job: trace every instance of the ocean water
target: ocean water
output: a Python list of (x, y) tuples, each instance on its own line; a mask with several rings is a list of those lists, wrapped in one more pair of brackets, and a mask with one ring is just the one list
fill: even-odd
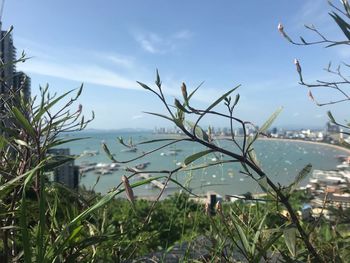
[[(254, 145), (257, 157), (264, 172), (274, 181), (284, 185), (291, 183), (300, 170), (310, 162), (314, 169), (334, 169), (338, 163), (335, 156), (347, 153), (329, 146), (296, 142), (273, 140), (258, 140)], [(214, 166), (190, 172), (179, 172), (173, 175), (174, 179), (191, 189), (195, 193), (200, 194), (209, 191), (214, 191), (222, 195), (229, 194), (243, 194), (247, 192), (255, 193), (262, 192), (261, 188), (250, 178), (241, 173), (241, 166), (236, 163)], [(83, 133), (71, 135), (68, 137), (90, 137), (86, 139), (69, 143), (63, 146), (70, 148), (72, 154), (79, 155), (85, 151), (99, 151), (97, 155), (90, 157), (86, 156), (80, 157), (76, 160), (76, 164), (93, 163), (111, 163), (101, 147), (102, 142), (106, 143), (118, 161), (125, 161), (135, 158), (152, 149), (159, 147), (162, 143), (147, 144), (138, 147), (137, 152), (124, 152), (126, 148), (117, 142), (117, 137), (122, 136), (126, 142), (131, 137), (134, 143), (161, 138), (175, 138), (170, 135), (158, 135), (150, 133)], [(145, 170), (149, 171), (168, 170), (174, 169), (183, 163), (186, 157), (204, 149), (200, 145), (190, 142), (182, 142), (160, 150), (152, 154), (130, 163), (121, 165), (118, 170), (111, 174), (101, 175), (94, 190), (104, 194), (120, 183), (122, 175), (128, 175), (124, 168), (133, 167), (141, 163), (150, 162), (149, 166)], [(134, 189), (136, 196), (156, 196), (160, 190), (149, 185), (144, 185)], [(83, 185), (90, 190), (99, 176), (92, 170), (80, 178), (80, 185)], [(195, 162), (194, 165), (209, 163), (224, 157), (217, 155), (210, 154)], [(238, 149), (231, 142), (219, 139), (218, 144), (223, 147), (234, 151)], [(165, 192), (166, 195), (182, 189), (172, 182)], [(176, 151), (178, 155), (168, 155), (169, 151)], [(131, 182), (135, 182), (141, 178), (131, 178)], [(307, 183), (307, 179), (302, 182), (302, 186)], [(161, 174), (151, 173), (151, 175), (157, 176)]]

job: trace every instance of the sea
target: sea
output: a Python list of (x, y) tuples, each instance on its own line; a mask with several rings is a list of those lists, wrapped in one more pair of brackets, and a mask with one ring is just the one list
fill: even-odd
[[(92, 163), (101, 164), (108, 164), (112, 163), (101, 147), (103, 143), (107, 145), (116, 160), (123, 162), (116, 170), (109, 174), (100, 175), (93, 171), (87, 172), (80, 176), (80, 186), (104, 194), (120, 184), (122, 175), (131, 175), (126, 169), (137, 165), (147, 163), (147, 167), (142, 171), (153, 176), (165, 176), (169, 174), (160, 174), (155, 171), (174, 169), (182, 165), (187, 157), (205, 149), (196, 143), (185, 141), (172, 145), (133, 161), (127, 162), (140, 156), (167, 143), (167, 141), (144, 144), (138, 145), (136, 152), (129, 152), (126, 147), (119, 143), (118, 138), (122, 137), (126, 143), (131, 139), (133, 144), (159, 139), (174, 138), (182, 138), (176, 135), (156, 134), (149, 132), (85, 132), (66, 135), (67, 139), (81, 138), (85, 139), (68, 143), (61, 147), (70, 148), (70, 153), (77, 156), (75, 163), (81, 166), (85, 166)], [(313, 169), (334, 170), (338, 164), (337, 155), (346, 155), (346, 151), (322, 144), (313, 144), (297, 141), (271, 140), (259, 140), (254, 143), (254, 147), (260, 166), (270, 179), (283, 186), (290, 184), (301, 170), (311, 162)], [(183, 171), (173, 174), (172, 178), (195, 194), (205, 194), (209, 191), (213, 191), (221, 195), (238, 195), (248, 193), (261, 193), (262, 189), (255, 181), (241, 172), (243, 169), (239, 163), (228, 163), (190, 171)], [(159, 194), (160, 189), (149, 184), (145, 184), (134, 188), (135, 195), (144, 198), (151, 198)], [(209, 154), (191, 164), (196, 167), (228, 159), (223, 156), (216, 154)], [(237, 147), (228, 139), (215, 140), (219, 146), (237, 153)], [(171, 195), (184, 189), (176, 183), (170, 183), (163, 196)], [(135, 176), (130, 179), (131, 183), (139, 182), (142, 178)], [(307, 185), (308, 177), (301, 182), (300, 186)], [(160, 183), (165, 178), (159, 178)]]

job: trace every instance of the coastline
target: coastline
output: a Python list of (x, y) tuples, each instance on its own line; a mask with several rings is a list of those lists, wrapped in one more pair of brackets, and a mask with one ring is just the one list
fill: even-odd
[[(264, 137), (259, 137), (258, 140), (275, 141), (295, 142), (305, 143), (308, 144), (321, 145), (343, 151), (344, 152), (350, 156), (350, 148), (346, 148), (342, 146), (328, 143), (315, 141), (311, 141), (298, 139), (278, 138)], [(213, 138), (222, 139), (229, 139), (232, 137), (228, 136), (216, 136)], [(184, 135), (178, 134), (170, 134), (173, 136), (181, 137), (185, 137)]]
[(274, 141), (278, 141), (295, 142), (305, 143), (308, 144), (321, 145), (333, 148), (339, 150), (343, 151), (350, 155), (350, 149), (344, 147), (339, 145), (329, 144), (330, 143), (312, 141), (302, 140), (296, 139), (278, 138), (268, 138), (264, 137), (266, 138), (258, 138), (258, 140), (264, 140), (269, 141), (267, 140)]

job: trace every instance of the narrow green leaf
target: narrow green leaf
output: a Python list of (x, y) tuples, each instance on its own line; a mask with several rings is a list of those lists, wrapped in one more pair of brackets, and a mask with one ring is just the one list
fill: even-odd
[(156, 116), (167, 119), (168, 120), (172, 122), (174, 122), (172, 121), (174, 120), (169, 117), (165, 115), (160, 114), (151, 112), (144, 112), (144, 113)]
[(57, 103), (73, 91), (74, 90), (71, 90), (67, 92), (55, 99), (46, 106), (45, 105), (41, 105), (43, 106), (39, 111), (34, 117), (34, 121), (38, 121), (42, 116), (44, 114)]
[(329, 111), (327, 111), (327, 114), (331, 122), (332, 123), (336, 124), (336, 122), (331, 112)]
[(209, 142), (209, 137), (205, 131), (199, 126), (197, 125), (194, 132), (193, 128), (194, 130), (194, 123), (190, 121), (185, 121), (186, 125), (190, 128), (191, 132), (193, 133), (199, 138), (207, 142)]
[(175, 99), (174, 102), (175, 106), (180, 110), (187, 113), (191, 113), (186, 109), (185, 108), (180, 102), (178, 99)]
[(247, 255), (251, 255), (251, 248), (249, 243), (247, 237), (242, 228), (237, 221), (236, 223), (234, 219), (233, 222), (237, 231), (242, 244), (243, 244), (244, 249)]
[(111, 153), (108, 147), (104, 142), (102, 145), (102, 147), (103, 149), (107, 155), (112, 161), (117, 162), (116, 160)]
[(281, 112), (283, 108), (281, 107), (275, 111), (269, 118), (261, 127), (259, 130), (261, 133), (266, 133), (266, 132), (270, 127), (275, 120)]
[(296, 256), (296, 235), (297, 229), (294, 227), (291, 226), (285, 229), (284, 229), (283, 233), (286, 245), (287, 245), (288, 249), (294, 259)]
[(168, 141), (180, 141), (183, 139), (174, 139), (168, 138), (170, 139), (157, 139), (146, 141), (142, 141), (144, 142), (137, 143), (137, 145), (148, 144), (159, 142)]
[(333, 18), (348, 40), (350, 40), (349, 24), (344, 21), (339, 15), (334, 12), (330, 13), (329, 13), (332, 18)]
[(6, 139), (6, 138), (1, 135), (0, 136), (0, 151), (5, 148), (8, 143)]
[(18, 122), (30, 135), (34, 137), (35, 136), (35, 132), (32, 126), (26, 118), (17, 107), (13, 106), (12, 108), (12, 112), (14, 116)]
[(210, 105), (205, 111), (206, 112), (210, 111), (213, 108), (217, 105), (223, 100), (230, 94), (241, 86), (242, 85), (239, 85), (234, 88), (225, 93)]
[(76, 141), (87, 139), (92, 138), (90, 137), (83, 137), (81, 138), (65, 139), (59, 139), (49, 144), (48, 147), (49, 148), (57, 147), (57, 146), (71, 142)]
[(257, 243), (258, 245), (259, 238), (261, 234), (263, 227), (264, 226), (267, 215), (267, 213), (265, 213), (265, 214), (261, 220), (257, 230), (254, 236), (251, 251), (254, 256), (255, 252), (255, 250)]
[(136, 81), (140, 86), (147, 90), (153, 91), (150, 87), (143, 83), (138, 81)]
[(204, 81), (200, 83), (190, 94), (187, 99), (188, 102), (195, 93), (204, 83)]
[(213, 152), (213, 150), (207, 150), (199, 152), (187, 157), (184, 161), (184, 165), (186, 166), (191, 163), (200, 158), (208, 154)]
[(294, 191), (298, 186), (299, 183), (310, 173), (312, 169), (312, 165), (311, 164), (307, 164), (298, 174), (295, 179), (291, 186), (291, 188), (290, 193)]
[(266, 175), (264, 175), (264, 176), (260, 178), (257, 180), (259, 185), (264, 192), (268, 192), (269, 187)]

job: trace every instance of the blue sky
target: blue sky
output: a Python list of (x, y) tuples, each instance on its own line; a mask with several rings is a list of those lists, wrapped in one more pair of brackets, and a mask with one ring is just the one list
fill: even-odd
[[(316, 107), (308, 97), (306, 89), (298, 85), (298, 79), (293, 62), (294, 58), (300, 59), (306, 80), (329, 79), (322, 69), (331, 61), (335, 64), (349, 59), (350, 53), (345, 47), (326, 49), (321, 46), (303, 47), (294, 46), (284, 40), (277, 30), (278, 23), (282, 22), (287, 33), (296, 39), (300, 34), (309, 39), (316, 38), (302, 27), (311, 22), (332, 36), (342, 38), (341, 34), (328, 15), (330, 8), (325, 0), (263, 1), (212, 1), (192, 0), (166, 1), (162, 0), (142, 1), (122, 1), (116, 0), (94, 1), (77, 0), (71, 1), (22, 0), (6, 2), (3, 17), (3, 29), (14, 26), (13, 37), (19, 54), (23, 49), (31, 59), (16, 67), (32, 77), (32, 95), (38, 94), (39, 86), (49, 83), (52, 91), (60, 93), (78, 87), (83, 81), (85, 88), (81, 99), (86, 115), (93, 109), (97, 115), (90, 128), (112, 129), (169, 126), (165, 121), (146, 115), (142, 111), (164, 112), (156, 98), (135, 84), (137, 80), (152, 85), (158, 67), (164, 86), (164, 90), (171, 103), (175, 97), (181, 98), (180, 86), (184, 81), (191, 90), (204, 80), (205, 82), (192, 103), (202, 108), (229, 89), (241, 83), (241, 100), (237, 110), (237, 116), (260, 125), (278, 107), (283, 106), (284, 110), (275, 124), (284, 127), (322, 127), (327, 120), (326, 111), (331, 109), (340, 121), (347, 118), (347, 103), (329, 107)], [(203, 126), (210, 124), (223, 127), (229, 125), (220, 119), (208, 118), (203, 121)], [(314, 92), (315, 97), (326, 99), (338, 96), (333, 92)]]

